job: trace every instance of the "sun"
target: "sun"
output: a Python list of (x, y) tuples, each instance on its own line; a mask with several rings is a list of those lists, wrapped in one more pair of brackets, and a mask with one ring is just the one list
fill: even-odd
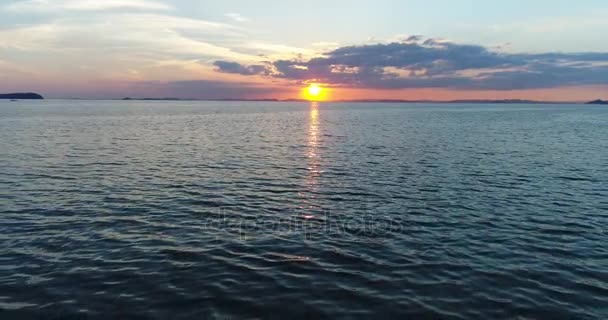
[(307, 86), (308, 93), (312, 96), (317, 96), (321, 93), (322, 89), (321, 87), (315, 84), (311, 84), (308, 88)]
[(326, 96), (326, 90), (318, 84), (313, 83), (303, 89), (303, 93), (304, 97), (308, 100), (314, 101), (318, 101), (325, 100)]

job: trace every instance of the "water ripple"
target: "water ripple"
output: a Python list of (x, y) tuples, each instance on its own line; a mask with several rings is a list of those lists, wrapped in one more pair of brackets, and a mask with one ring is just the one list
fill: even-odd
[(2, 106), (0, 116), (0, 319), (128, 318), (132, 319), (251, 318), (405, 318), (604, 319), (608, 302), (608, 232), (608, 171), (604, 163), (608, 155), (608, 109), (573, 106), (456, 106), (436, 105), (165, 102), (152, 105), (142, 102), (48, 101)]

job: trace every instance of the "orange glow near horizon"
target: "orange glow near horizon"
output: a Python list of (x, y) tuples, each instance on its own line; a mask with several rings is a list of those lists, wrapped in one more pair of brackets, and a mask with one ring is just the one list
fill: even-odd
[(347, 100), (370, 99), (421, 100), (448, 101), (451, 100), (491, 100), (512, 99), (535, 100), (541, 101), (582, 102), (590, 101), (594, 99), (605, 99), (608, 86), (593, 86), (577, 86), (536, 89), (506, 90), (454, 90), (442, 88), (425, 88), (397, 89), (393, 90), (389, 89), (355, 88), (332, 88), (331, 93), (331, 101)]
[(310, 85), (302, 90), (302, 95), (306, 100), (315, 101), (322, 101), (327, 100), (327, 89), (324, 88), (320, 85), (315, 83), (311, 83)]

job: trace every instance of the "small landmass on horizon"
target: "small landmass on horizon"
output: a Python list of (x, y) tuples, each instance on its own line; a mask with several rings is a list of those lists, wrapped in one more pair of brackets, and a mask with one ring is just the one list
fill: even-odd
[(30, 92), (28, 93), (14, 93), (0, 94), (0, 99), (10, 99), (14, 100), (18, 99), (25, 100), (40, 100), (45, 98), (41, 95), (36, 93), (32, 93)]
[(604, 100), (599, 99), (595, 100), (585, 103), (587, 104), (602, 105), (608, 105), (608, 100)]

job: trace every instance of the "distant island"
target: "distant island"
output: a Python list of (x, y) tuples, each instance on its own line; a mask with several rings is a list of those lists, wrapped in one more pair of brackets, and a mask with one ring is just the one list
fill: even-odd
[(40, 100), (45, 98), (41, 95), (36, 93), (9, 93), (7, 94), (0, 94), (0, 99), (11, 99), (15, 100), (18, 99), (27, 100), (25, 99), (34, 100)]
[(601, 105), (608, 105), (608, 101), (606, 100), (596, 99), (598, 100), (594, 100), (586, 103), (586, 104)]

